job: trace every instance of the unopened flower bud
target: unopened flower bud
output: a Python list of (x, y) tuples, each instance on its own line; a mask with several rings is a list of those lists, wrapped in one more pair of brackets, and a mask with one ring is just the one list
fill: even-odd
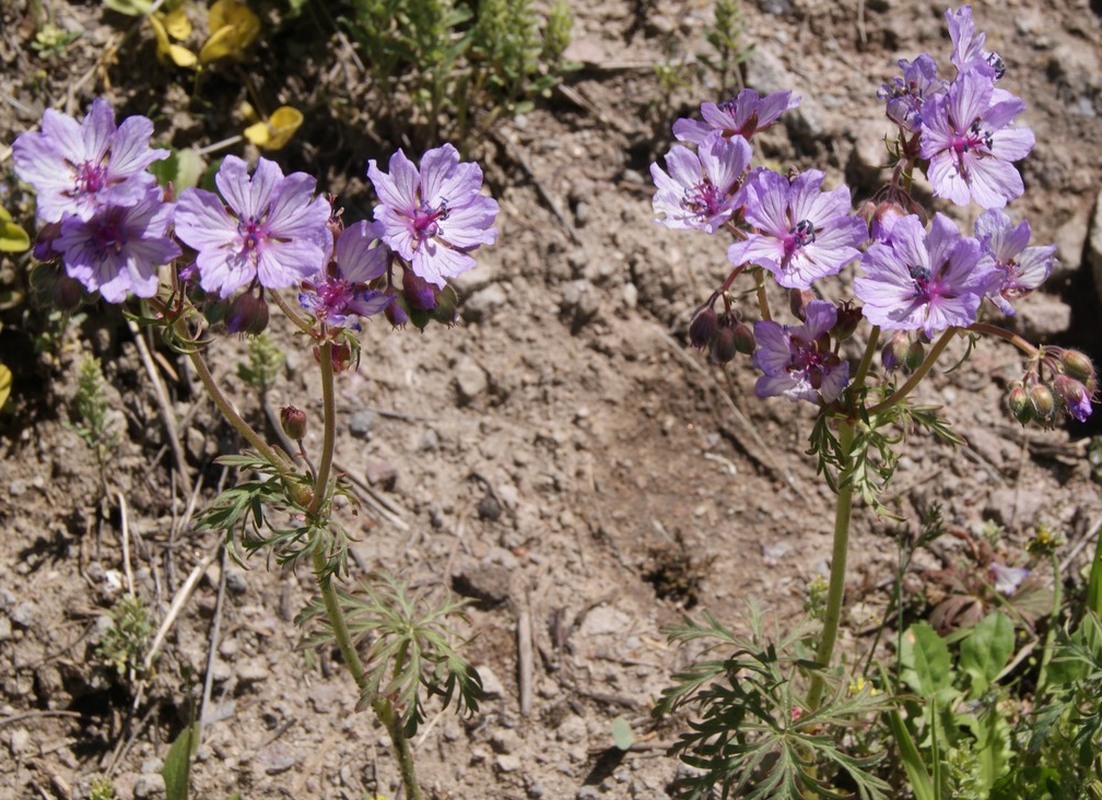
[(745, 355), (752, 355), (756, 346), (756, 342), (753, 331), (750, 326), (741, 322), (733, 327), (734, 339), (734, 344), (737, 351)]
[(737, 352), (735, 331), (733, 327), (727, 326), (722, 326), (717, 332), (712, 341), (710, 353), (711, 360), (716, 363), (723, 364), (730, 362), (735, 356)]
[(305, 412), (292, 405), (293, 406), (285, 406), (280, 409), (280, 421), (284, 432), (292, 441), (299, 441), (304, 438), (307, 427), (307, 416)]
[(457, 311), (459, 302), (459, 298), (454, 288), (449, 285), (437, 293), (435, 300), (436, 300), (435, 306), (432, 310), (432, 315), (433, 319), (440, 323), (447, 325), (453, 325), (457, 319)]
[(1022, 384), (1016, 384), (1010, 390), (1007, 396), (1007, 403), (1010, 413), (1017, 421), (1023, 425), (1028, 424), (1033, 418), (1033, 411), (1029, 396), (1025, 388)]
[(1053, 380), (1052, 387), (1054, 393), (1061, 401), (1067, 413), (1080, 422), (1084, 422), (1091, 414), (1091, 402), (1090, 395), (1083, 383), (1067, 374), (1059, 375)]
[(332, 358), (333, 370), (335, 374), (341, 374), (350, 368), (353, 364), (353, 355), (350, 346), (342, 342), (334, 342), (332, 349)]
[(81, 283), (65, 274), (59, 274), (52, 288), (51, 299), (54, 306), (64, 312), (71, 312), (79, 306), (86, 293)]
[(789, 296), (790, 312), (797, 318), (802, 321), (806, 321), (806, 311), (808, 304), (816, 298), (813, 293), (808, 290), (790, 289)]
[(837, 317), (835, 326), (830, 331), (832, 338), (837, 341), (844, 341), (853, 335), (863, 316), (861, 309), (853, 307), (846, 301), (837, 310)]
[(709, 305), (703, 308), (694, 316), (689, 327), (689, 340), (692, 347), (702, 349), (710, 344), (718, 329), (718, 317), (713, 307)]
[(895, 332), (881, 350), (881, 358), (885, 371), (894, 372), (905, 365), (911, 342), (909, 336), (902, 332)]
[(251, 291), (247, 291), (232, 300), (227, 310), (225, 320), (228, 332), (251, 335), (258, 335), (266, 329), (269, 321), (269, 311), (267, 303), (262, 297), (253, 295)]
[(1052, 392), (1046, 384), (1035, 383), (1028, 390), (1029, 399), (1036, 419), (1043, 423), (1048, 423), (1053, 419), (1055, 412), (1055, 400)]
[(925, 348), (922, 342), (916, 339), (909, 344), (904, 361), (904, 368), (908, 373), (912, 373), (922, 364), (925, 357)]
[(53, 245), (55, 240), (60, 236), (61, 228), (60, 223), (55, 222), (43, 225), (39, 231), (33, 249), (33, 257), (40, 262), (50, 261), (61, 257), (62, 253), (54, 249)]
[(396, 296), (387, 306), (384, 311), (384, 315), (389, 322), (396, 328), (404, 327), (409, 321), (407, 302), (403, 296)]
[(434, 286), (407, 269), (403, 274), (402, 283), (402, 292), (409, 302), (411, 309), (419, 309), (427, 311), (434, 309), (436, 304), (436, 290)]
[(898, 220), (906, 216), (906, 211), (896, 202), (884, 202), (878, 205), (870, 220), (870, 234), (873, 240), (882, 242), (890, 239), (891, 232)]
[(1094, 366), (1090, 358), (1080, 351), (1068, 349), (1063, 352), (1061, 360), (1065, 374), (1089, 386), (1096, 383), (1096, 375)]

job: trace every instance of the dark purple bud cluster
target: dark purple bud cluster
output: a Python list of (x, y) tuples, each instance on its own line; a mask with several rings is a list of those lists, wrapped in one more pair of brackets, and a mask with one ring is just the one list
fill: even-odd
[(689, 332), (690, 344), (697, 349), (708, 349), (710, 358), (714, 363), (723, 364), (730, 362), (739, 353), (749, 355), (753, 353), (755, 346), (755, 339), (751, 327), (743, 322), (737, 311), (732, 310), (726, 311), (721, 315), (717, 313), (713, 306), (709, 303), (699, 310), (690, 324)]

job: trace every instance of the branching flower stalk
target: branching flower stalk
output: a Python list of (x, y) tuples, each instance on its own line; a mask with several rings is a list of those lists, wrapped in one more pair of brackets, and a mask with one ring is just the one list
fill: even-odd
[[(830, 571), (819, 632), (804, 641), (815, 657), (799, 656), (811, 668), (792, 677), (785, 703), (797, 697), (798, 715), (822, 716), (841, 729), (836, 649), (843, 612), (853, 508), (860, 500), (880, 515), (893, 516), (886, 493), (909, 434), (920, 428), (953, 445), (962, 442), (934, 406), (917, 403), (912, 396), (955, 340), (968, 339), (962, 365), (981, 336), (1002, 339), (1025, 353), (1027, 363), (1007, 395), (1008, 410), (1018, 422), (1053, 426), (1064, 417), (1086, 420), (1098, 393), (1097, 372), (1086, 354), (1057, 347), (1037, 347), (981, 317), (981, 313), (1014, 314), (1014, 302), (1038, 288), (1052, 271), (1056, 246), (1030, 246), (1030, 223), (1014, 221), (1002, 210), (1025, 191), (1015, 163), (1028, 155), (1035, 143), (1032, 131), (1014, 123), (1025, 104), (1000, 85), (1006, 66), (999, 56), (984, 49), (985, 35), (976, 31), (969, 6), (945, 13), (952, 46), (953, 79), (938, 78), (937, 63), (928, 54), (899, 64), (903, 74), (880, 88), (887, 115), (898, 131), (887, 147), (893, 163), (888, 183), (854, 213), (848, 186), (824, 189), (825, 173), (814, 169), (781, 171), (751, 165), (751, 138), (800, 102), (785, 90), (762, 96), (749, 88), (720, 103), (702, 103), (699, 119), (679, 119), (672, 124), (677, 143), (651, 171), (656, 187), (653, 204), (659, 223), (671, 229), (730, 234), (728, 277), (696, 312), (689, 328), (689, 342), (723, 365), (747, 353), (758, 371), (754, 395), (810, 403), (816, 409), (808, 453), (836, 497)], [(753, 785), (753, 797), (839, 797), (830, 775), (844, 773), (853, 781), (861, 771), (840, 745), (816, 763), (809, 749), (803, 767), (787, 770), (738, 759), (746, 746), (776, 747), (773, 735), (748, 723), (759, 714), (787, 722), (792, 708), (743, 695), (734, 658), (707, 665), (734, 677), (730, 696), (696, 681), (705, 668), (678, 676), (677, 698), (698, 697), (712, 724), (682, 739), (700, 744), (677, 746), (691, 765), (713, 771), (694, 783), (736, 797)], [(935, 197), (959, 205), (975, 203), (984, 209), (968, 232), (943, 213), (923, 208), (910, 193), (915, 169), (925, 172)], [(855, 370), (841, 345), (864, 322), (871, 329)], [(815, 290), (853, 265), (852, 299), (832, 303), (838, 287)], [(768, 280), (787, 291), (794, 324), (781, 322), (782, 308), (770, 309)], [(752, 330), (731, 298), (751, 297)], [(872, 781), (859, 792), (865, 798), (885, 797)], [(751, 284), (741, 293), (732, 289), (737, 278), (749, 273)], [(718, 758), (729, 740), (740, 747)]]
[[(368, 601), (337, 587), (347, 573), (348, 535), (334, 515), (334, 498), (352, 494), (333, 469), (336, 444), (335, 379), (359, 364), (362, 320), (382, 315), (396, 327), (455, 322), (457, 297), (447, 281), (476, 266), (473, 251), (496, 240), (497, 202), (482, 194), (482, 171), (476, 164), (462, 162), (450, 144), (425, 152), (420, 169), (400, 150), (390, 159), (390, 175), (370, 161), (369, 174), (380, 200), (373, 219), (346, 224), (328, 197), (316, 193), (316, 179), (302, 172), (285, 175), (275, 162), (261, 158), (253, 170), (238, 156), (226, 156), (213, 179), (219, 192), (186, 187), (174, 202), (147, 169), (170, 152), (148, 147), (154, 124), (144, 117), (130, 117), (117, 126), (112, 108), (98, 98), (82, 122), (48, 109), (39, 132), (23, 133), (12, 146), (16, 173), (36, 190), (40, 229), (35, 251), (47, 277), (75, 281), (112, 304), (143, 300), (140, 323), (160, 329), (167, 345), (189, 358), (208, 396), (250, 449), (219, 460), (243, 476), (238, 485), (224, 491), (199, 517), (199, 526), (222, 531), (231, 554), (264, 550), (282, 567), (309, 562), (318, 584), (320, 603), (299, 618), (318, 621), (336, 643), (357, 686), (360, 708), (370, 707), (391, 737), (406, 798), (421, 800), (409, 739), (424, 718), (424, 694), (437, 695), (463, 709), (477, 709), (478, 677), (454, 648), (449, 618), (462, 615), (462, 603), (411, 598), (398, 581), (376, 575), (362, 587)], [(235, 409), (203, 355), (222, 333), (259, 336), (269, 324), (269, 300), (273, 300), (308, 342), (319, 365), (322, 406), (322, 446), (316, 470), (305, 449), (306, 413), (288, 405), (277, 421), (296, 444), (303, 466), (269, 442)], [(280, 364), (261, 354), (241, 377), (257, 387), (263, 402)], [(373, 641), (363, 659), (356, 646), (369, 632)], [(298, 309), (281, 294), (284, 289), (297, 292)]]

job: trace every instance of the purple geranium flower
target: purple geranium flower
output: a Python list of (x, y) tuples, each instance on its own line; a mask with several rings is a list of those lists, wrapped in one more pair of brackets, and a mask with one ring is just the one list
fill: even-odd
[(793, 401), (802, 399), (814, 403), (831, 402), (839, 397), (849, 380), (849, 363), (841, 360), (830, 348), (829, 332), (837, 323), (837, 310), (832, 303), (816, 300), (807, 305), (805, 322), (798, 326), (784, 326), (771, 320), (755, 322), (754, 333), (757, 346), (753, 356), (754, 364), (765, 373), (755, 384), (755, 394), (760, 398), (782, 395)]
[(202, 289), (226, 297), (257, 279), (262, 287), (273, 289), (287, 288), (315, 275), (327, 263), (332, 245), (328, 224), (331, 208), (325, 197), (314, 197), (316, 180), (305, 173), (297, 172), (285, 177), (277, 164), (261, 157), (251, 179), (244, 161), (235, 156), (227, 156), (215, 177), (215, 182), (226, 203), (214, 193), (196, 188), (185, 189), (180, 196), (176, 218), (176, 235), (199, 252), (196, 261)]
[(890, 243), (873, 243), (862, 258), (861, 266), (865, 274), (854, 280), (854, 292), (864, 303), (864, 315), (872, 323), (888, 330), (922, 330), (929, 337), (951, 326), (966, 327), (976, 320), (979, 307), (992, 282), (994, 266), (980, 264), (981, 250), (978, 241), (961, 235), (956, 225), (947, 217), (939, 213), (935, 216), (928, 235), (917, 215), (909, 215), (897, 221), (892, 230)]
[(976, 221), (974, 231), (983, 248), (983, 253), (980, 260), (981, 267), (995, 270), (1000, 279), (994, 282), (988, 296), (1004, 314), (1012, 316), (1015, 312), (1009, 301), (1025, 296), (1040, 286), (1050, 275), (1055, 259), (1056, 245), (1027, 247), (1031, 236), (1030, 222), (1024, 220), (1015, 227), (1008, 216), (1000, 209), (991, 209), (984, 212)]
[(91, 291), (99, 290), (104, 299), (112, 303), (122, 302), (130, 292), (145, 299), (157, 293), (159, 282), (156, 268), (181, 254), (180, 248), (167, 234), (174, 210), (173, 204), (163, 202), (160, 189), (153, 187), (135, 205), (102, 207), (95, 216), (86, 220), (74, 215), (67, 216), (61, 224), (60, 233), (51, 246), (61, 254), (67, 273)]
[(679, 145), (674, 145), (665, 158), (669, 174), (656, 164), (651, 164), (651, 174), (658, 190), (653, 199), (654, 212), (666, 216), (658, 223), (673, 229), (698, 229), (712, 234), (730, 219), (739, 205), (737, 191), (752, 156), (749, 144), (742, 137), (728, 140), (714, 133), (705, 140), (698, 153)]
[(950, 86), (947, 94), (931, 97), (923, 104), (920, 114), (923, 127), (919, 154), (930, 161), (927, 173), (935, 194), (962, 206), (973, 200), (983, 208), (1000, 208), (1023, 193), (1023, 182), (1012, 162), (1024, 158), (1031, 150), (1035, 141), (1034, 134), (1027, 128), (1009, 128), (1011, 121), (1025, 108), (1022, 100), (1002, 93), (1006, 98), (994, 103), (992, 79), (977, 71), (960, 73)]
[(24, 133), (16, 139), (12, 149), (16, 175), (34, 187), (37, 197), (37, 217), (44, 222), (58, 222), (70, 214), (87, 221), (104, 206), (131, 206), (143, 201), (148, 190), (156, 184), (154, 177), (145, 171), (151, 162), (169, 157), (169, 150), (148, 148), (154, 124), (144, 116), (130, 116), (116, 128), (114, 112), (107, 102), (97, 98), (82, 123), (51, 108), (44, 112), (40, 132)]
[(1009, 567), (997, 563), (993, 563), (988, 566), (995, 583), (995, 587), (998, 592), (1006, 596), (1012, 596), (1030, 574), (1030, 569), (1021, 567)]
[(360, 330), (358, 318), (371, 316), (382, 312), (393, 299), (392, 295), (367, 287), (369, 283), (385, 276), (392, 252), (379, 242), (376, 226), (361, 220), (346, 228), (337, 239), (333, 259), (318, 277), (304, 283), (299, 298), (301, 305), (313, 313), (317, 320), (330, 328), (345, 327)]
[(1004, 74), (1005, 66), (1000, 56), (996, 53), (982, 50), (986, 35), (982, 33), (976, 33), (970, 5), (966, 5), (957, 11), (947, 10), (945, 16), (953, 46), (953, 52), (950, 59), (960, 72), (977, 70), (996, 80)]
[(776, 121), (783, 112), (799, 105), (801, 98), (791, 98), (791, 91), (774, 92), (762, 97), (754, 89), (742, 89), (737, 97), (718, 103), (703, 103), (700, 107), (703, 122), (685, 118), (679, 119), (673, 123), (673, 133), (677, 139), (702, 145), (710, 134), (719, 131), (726, 138), (739, 137), (750, 139), (755, 133), (768, 127)]
[(889, 83), (883, 84), (877, 95), (882, 100), (886, 101), (886, 112), (888, 117), (906, 131), (913, 133), (919, 130), (921, 126), (920, 112), (923, 104), (928, 98), (946, 92), (947, 82), (937, 78), (937, 64), (929, 55), (921, 54), (912, 62), (902, 58), (898, 63), (903, 71), (903, 76), (893, 78)]
[(468, 253), (481, 245), (495, 243), (497, 230), (492, 226), (499, 208), (495, 200), (480, 194), (482, 171), (476, 163), (460, 163), (457, 150), (450, 143), (427, 151), (422, 158), (420, 172), (401, 149), (393, 154), (389, 162), (390, 174), (381, 173), (374, 160), (370, 160), (367, 173), (381, 201), (375, 208), (375, 218), (381, 225), (381, 240), (410, 265), (415, 274), (442, 289), (446, 286), (446, 278), (456, 276), (472, 268), (476, 262)]
[(791, 183), (784, 177), (767, 169), (754, 170), (744, 188), (745, 220), (760, 232), (751, 234), (745, 241), (735, 243), (728, 250), (728, 259), (737, 266), (747, 262), (757, 264), (773, 273), (778, 283), (787, 288), (808, 289), (815, 280), (838, 273), (844, 265), (860, 255), (857, 248), (868, 239), (867, 223), (850, 213), (850, 191), (844, 185), (826, 193), (819, 190), (825, 175), (817, 170), (809, 170), (797, 176)]

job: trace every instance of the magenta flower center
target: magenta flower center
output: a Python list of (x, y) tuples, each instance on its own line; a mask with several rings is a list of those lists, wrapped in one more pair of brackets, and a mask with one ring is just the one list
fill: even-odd
[(105, 187), (107, 182), (107, 171), (106, 166), (87, 161), (76, 167), (75, 186), (72, 194), (77, 196), (97, 193)]
[(92, 239), (96, 252), (102, 258), (112, 254), (119, 254), (126, 247), (128, 240), (128, 231), (121, 218), (121, 213), (117, 210), (102, 217), (92, 233)]
[(915, 290), (915, 297), (923, 303), (928, 303), (934, 295), (934, 282), (931, 274), (928, 269), (918, 266), (912, 266), (910, 271)]
[(792, 373), (802, 373), (816, 390), (821, 389), (823, 376), (839, 363), (838, 357), (829, 351), (829, 340), (825, 335), (816, 340), (806, 341), (794, 334), (791, 338), (791, 359), (787, 370)]
[(710, 217), (719, 213), (722, 209), (725, 196), (709, 179), (705, 178), (690, 189), (686, 191), (681, 203), (683, 208), (701, 217)]
[(964, 133), (953, 135), (950, 140), (950, 147), (958, 156), (983, 147), (990, 151), (993, 143), (993, 132), (982, 130), (981, 121), (978, 117)]
[(344, 313), (348, 306), (354, 300), (355, 294), (353, 285), (339, 277), (327, 277), (317, 288), (317, 293), (321, 303), (320, 316)]
[(447, 200), (441, 200), (439, 206), (434, 208), (423, 200), (418, 208), (413, 212), (411, 219), (414, 237), (419, 241), (432, 238), (440, 234), (439, 221), (446, 220), (448, 215)]
[(790, 230), (788, 234), (783, 240), (785, 257), (789, 257), (797, 250), (815, 242), (816, 236), (816, 230), (814, 225), (810, 220), (802, 219), (794, 226)]
[(261, 242), (264, 238), (265, 233), (263, 229), (262, 223), (252, 218), (241, 221), (238, 225), (238, 231), (244, 250), (249, 251), (254, 251), (258, 249)]

